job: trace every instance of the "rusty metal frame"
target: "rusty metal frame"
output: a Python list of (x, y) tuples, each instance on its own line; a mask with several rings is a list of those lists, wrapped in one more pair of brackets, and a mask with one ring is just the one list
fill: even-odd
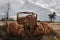
[(36, 13), (32, 12), (18, 12), (17, 14), (17, 18), (18, 20), (19, 14), (27, 14), (36, 15), (37, 18), (38, 15)]

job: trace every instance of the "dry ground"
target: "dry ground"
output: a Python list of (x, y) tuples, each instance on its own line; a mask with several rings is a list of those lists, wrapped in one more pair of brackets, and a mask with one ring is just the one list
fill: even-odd
[[(56, 23), (48, 23), (51, 28), (55, 31), (56, 31), (58, 35), (57, 36), (59, 39), (60, 37), (60, 23), (54, 22)], [(5, 23), (1, 21), (0, 22), (0, 26), (5, 25)], [(12, 21), (11, 20), (11, 22), (12, 22)], [(0, 28), (0, 30), (1, 30), (1, 29)]]
[(50, 27), (57, 32), (57, 36), (60, 40), (60, 23), (49, 23)]

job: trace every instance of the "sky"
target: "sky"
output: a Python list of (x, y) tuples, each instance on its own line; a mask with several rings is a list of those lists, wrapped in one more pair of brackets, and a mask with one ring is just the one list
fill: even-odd
[[(38, 14), (38, 19), (37, 17), (38, 20), (47, 21), (49, 20), (48, 15), (49, 14), (55, 12), (56, 12), (56, 16), (57, 14), (55, 22), (56, 21), (60, 21), (60, 0), (0, 0), (0, 20), (2, 17), (6, 17), (7, 10), (9, 14), (9, 17), (16, 19), (17, 18), (17, 14), (16, 16), (17, 12), (21, 12), (24, 11), (22, 12), (26, 11), (33, 12)], [(10, 7), (9, 12), (8, 9), (8, 5), (9, 3), (9, 9)]]

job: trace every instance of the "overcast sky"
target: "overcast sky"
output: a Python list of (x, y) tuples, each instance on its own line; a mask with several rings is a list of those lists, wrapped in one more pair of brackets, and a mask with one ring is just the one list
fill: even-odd
[[(11, 17), (15, 19), (16, 19), (16, 16), (17, 12), (26, 11), (30, 11), (34, 12), (38, 14), (38, 20), (45, 20), (43, 21), (49, 20), (48, 15), (49, 14), (55, 11), (57, 15), (56, 20), (56, 21), (60, 21), (60, 0), (0, 0), (0, 18), (7, 16), (6, 15), (7, 10), (9, 12), (9, 17)], [(9, 11), (6, 9), (8, 9), (8, 3), (9, 5), (9, 9), (10, 7)]]

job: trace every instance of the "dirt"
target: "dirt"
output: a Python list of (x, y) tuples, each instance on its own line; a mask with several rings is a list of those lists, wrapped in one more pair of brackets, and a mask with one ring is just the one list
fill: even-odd
[(57, 31), (57, 38), (60, 40), (60, 23), (49, 23), (49, 25), (56, 33)]
[[(21, 40), (21, 38), (20, 38), (16, 36), (17, 37), (12, 37), (8, 35), (7, 36), (7, 31), (6, 33), (4, 28), (6, 27), (0, 27), (0, 40), (12, 40), (10, 39), (15, 40)], [(60, 40), (60, 23), (48, 23), (51, 28), (55, 31), (57, 32), (57, 36), (56, 38), (55, 36), (56, 40)], [(5, 23), (1, 22), (0, 22), (2, 25)]]

